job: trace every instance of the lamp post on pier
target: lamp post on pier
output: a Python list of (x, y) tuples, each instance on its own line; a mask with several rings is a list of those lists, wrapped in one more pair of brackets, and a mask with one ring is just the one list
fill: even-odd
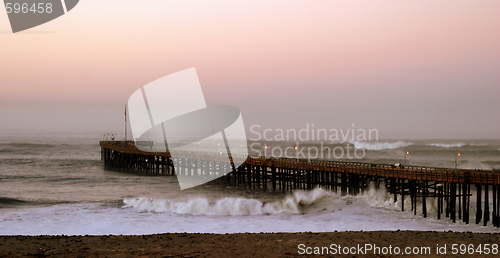
[(457, 158), (461, 156), (461, 154), (458, 150), (457, 153), (455, 156), (455, 173), (457, 169)]
[(406, 167), (406, 156), (410, 154), (411, 153), (407, 150), (404, 155), (404, 167)]
[(363, 153), (362, 162), (363, 170), (365, 166), (365, 158), (366, 152), (366, 148), (363, 148)]
[(292, 158), (295, 159), (295, 152), (298, 148), (298, 146), (295, 146), (292, 153)]

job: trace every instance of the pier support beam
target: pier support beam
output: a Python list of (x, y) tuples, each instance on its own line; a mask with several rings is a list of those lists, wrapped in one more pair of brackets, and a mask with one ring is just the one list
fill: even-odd
[(404, 183), (404, 179), (400, 179), (400, 184), (401, 200), (401, 210), (404, 211), (404, 196), (405, 198), (404, 191), (405, 190)]
[(490, 221), (489, 204), (489, 185), (485, 185), (485, 194), (484, 207), (484, 211), (483, 226), (487, 226), (487, 222)]
[(496, 187), (496, 197), (497, 195), (496, 202), (497, 202), (496, 209), (496, 227), (499, 228), (500, 228), (500, 185), (496, 185), (493, 187)]
[(481, 220), (482, 215), (481, 204), (481, 197), (482, 193), (481, 190), (481, 186), (480, 184), (476, 184), (477, 191), (476, 198), (477, 196), (476, 205), (477, 205), (476, 212), (476, 224), (479, 224)]
[(347, 194), (347, 174), (345, 173), (341, 173), (341, 196), (346, 196)]
[(427, 216), (426, 198), (427, 186), (427, 181), (424, 180), (422, 183), (422, 210), (424, 218), (428, 217)]
[(467, 183), (466, 186), (467, 184), (467, 203), (466, 210), (467, 208), (466, 215), (466, 224), (469, 224), (470, 222), (470, 205), (471, 189), (471, 185)]
[(492, 219), (493, 226), (497, 227), (497, 214), (498, 216), (497, 209), (497, 192), (496, 190), (497, 186), (495, 185), (493, 185), (492, 189), (492, 193), (493, 201), (492, 199), (493, 204)]
[(272, 177), (272, 184), (273, 192), (277, 191), (276, 190), (276, 167), (274, 166), (271, 167)]
[(461, 193), (462, 189), (461, 188), (461, 184), (457, 184), (458, 190), (458, 219), (462, 219), (462, 204)]
[(455, 224), (456, 220), (456, 183), (451, 183), (450, 186), (450, 207), (451, 219)]
[(467, 198), (467, 192), (468, 184), (464, 183), (462, 185), (462, 216), (463, 222), (468, 223), (467, 220), (468, 207)]
[(437, 219), (439, 220), (441, 219), (442, 207), (442, 186), (439, 184), (438, 183), (436, 187), (437, 195), (437, 199), (438, 197), (437, 204)]

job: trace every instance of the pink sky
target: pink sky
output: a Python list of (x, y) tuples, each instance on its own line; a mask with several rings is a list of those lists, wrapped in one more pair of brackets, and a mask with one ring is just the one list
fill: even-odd
[[(118, 127), (122, 114), (118, 112), (132, 93), (140, 87), (163, 76), (191, 67), (196, 67), (208, 104), (227, 104), (239, 107), (245, 116), (247, 124), (261, 124), (265, 127), (303, 126), (308, 122), (315, 122), (329, 128), (343, 128), (353, 123), (366, 128), (379, 128), (384, 137), (451, 138), (499, 138), (500, 54), (500, 1), (213, 1), (81, 1), (72, 11), (60, 18), (25, 32), (12, 34), (5, 10), (0, 9), (0, 107), (5, 118), (29, 113), (27, 106), (71, 105), (81, 107), (101, 105), (112, 106), (117, 113), (107, 113)], [(3, 120), (12, 128), (26, 126), (9, 120)]]

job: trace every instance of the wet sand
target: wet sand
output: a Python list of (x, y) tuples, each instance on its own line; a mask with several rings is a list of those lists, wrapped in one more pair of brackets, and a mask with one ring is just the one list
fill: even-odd
[[(416, 256), (427, 257), (444, 257), (437, 254), (436, 245), (443, 247), (446, 243), (447, 249), (447, 256), (452, 256), (452, 244), (457, 244), (474, 245), (475, 253), (466, 257), (499, 257), (493, 254), (487, 255), (476, 253), (477, 247), (481, 244), (482, 251), (486, 244), (500, 244), (500, 234), (444, 232), (397, 231), (384, 231), (362, 232), (301, 233), (221, 234), (190, 234), (186, 233), (132, 236), (0, 236), (0, 257), (248, 257), (252, 256), (261, 257), (288, 257), (303, 256), (299, 253), (314, 252), (316, 247), (319, 252), (323, 246), (323, 255), (335, 257), (339, 244), (344, 251), (346, 246), (355, 251), (356, 255), (341, 255), (347, 257), (388, 257), (403, 256), (394, 254), (397, 246), (402, 253), (409, 247), (416, 250), (424, 250), (420, 247), (430, 247), (430, 254)], [(380, 248), (380, 255), (362, 248), (364, 253), (359, 253), (358, 244), (363, 247), (367, 244), (375, 245)], [(382, 255), (391, 248), (393, 254)], [(333, 244), (338, 245), (333, 249), (327, 249)], [(405, 255), (410, 258), (416, 255)]]

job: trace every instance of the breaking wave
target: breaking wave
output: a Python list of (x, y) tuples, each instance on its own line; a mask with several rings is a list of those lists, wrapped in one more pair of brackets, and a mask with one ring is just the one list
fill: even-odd
[(465, 143), (448, 144), (434, 143), (429, 143), (431, 144), (426, 144), (430, 146), (431, 146), (447, 148), (455, 148), (453, 147), (457, 148), (462, 147), (466, 145)]
[(299, 205), (309, 205), (319, 200), (332, 195), (331, 193), (319, 188), (309, 191), (296, 191), (292, 195), (278, 201), (263, 203), (256, 199), (240, 198), (225, 198), (217, 200), (215, 203), (210, 203), (206, 198), (197, 198), (182, 202), (167, 200), (166, 199), (138, 198), (124, 199), (123, 201), (126, 205), (122, 208), (133, 208), (147, 212), (167, 212), (179, 214), (206, 215), (224, 215), (228, 216), (239, 215), (252, 215), (271, 214), (286, 213), (295, 214), (299, 212)]
[(413, 143), (409, 143), (401, 141), (391, 143), (387, 142), (383, 143), (379, 142), (372, 142), (374, 143), (368, 142), (359, 142), (357, 141), (353, 143), (355, 148), (359, 148), (369, 150), (377, 150), (392, 149), (396, 149), (413, 145)]
[[(372, 183), (368, 190), (363, 194), (354, 198), (363, 200), (368, 204), (373, 207), (382, 208), (395, 211), (401, 211), (402, 205), (403, 205), (401, 201), (402, 196), (398, 195), (398, 201), (395, 201), (393, 195), (384, 187), (376, 189)], [(426, 200), (426, 206), (428, 214), (432, 214), (437, 213), (437, 198), (427, 197)], [(404, 196), (404, 205), (406, 208), (406, 212), (410, 212), (412, 203), (411, 202), (411, 198), (408, 196)], [(421, 198), (417, 198), (417, 208), (420, 212), (422, 208), (422, 202)], [(446, 209), (446, 203), (442, 205), (444, 205)]]

